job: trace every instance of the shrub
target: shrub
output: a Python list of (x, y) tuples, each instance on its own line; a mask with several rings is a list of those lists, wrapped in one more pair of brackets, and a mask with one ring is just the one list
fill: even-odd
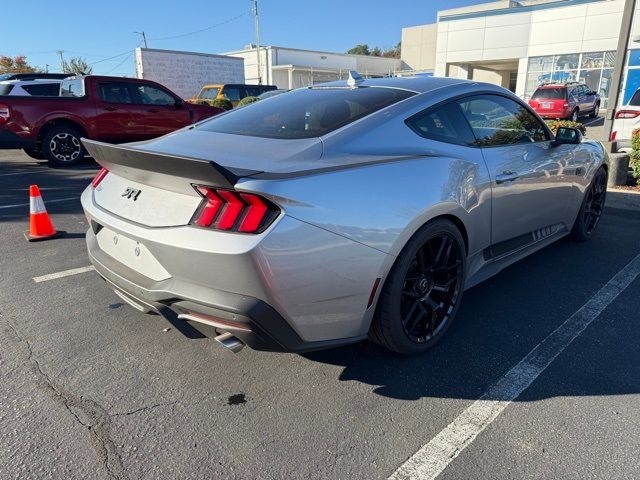
[(218, 98), (211, 102), (211, 106), (225, 110), (231, 110), (233, 107), (232, 103), (228, 99), (222, 98)]
[(555, 136), (559, 127), (565, 127), (576, 128), (580, 130), (583, 135), (587, 134), (586, 133), (586, 128), (583, 124), (579, 122), (575, 122), (568, 120), (547, 120), (546, 122), (549, 127)]
[(260, 100), (257, 97), (253, 96), (249, 96), (242, 98), (237, 105), (237, 107), (242, 107), (249, 104), (253, 103)]
[(637, 183), (640, 184), (640, 129), (634, 129), (632, 133), (631, 146), (630, 161), (630, 165), (634, 179), (636, 179)]

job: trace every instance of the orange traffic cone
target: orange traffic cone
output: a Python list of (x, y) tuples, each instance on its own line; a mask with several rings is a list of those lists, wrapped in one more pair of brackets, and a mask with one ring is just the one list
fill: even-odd
[(59, 237), (63, 232), (59, 232), (55, 230), (49, 216), (37, 185), (31, 185), (29, 190), (30, 196), (30, 229), (28, 233), (25, 232), (25, 237), (29, 242)]

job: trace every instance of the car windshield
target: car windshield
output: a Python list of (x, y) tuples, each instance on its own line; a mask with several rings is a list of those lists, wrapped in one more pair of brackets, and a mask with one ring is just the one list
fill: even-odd
[(258, 101), (249, 108), (241, 108), (211, 119), (202, 124), (200, 128), (208, 131), (270, 138), (295, 139), (319, 137), (395, 103), (415, 95), (415, 93), (404, 90), (385, 88), (362, 87), (353, 89), (345, 88), (306, 88), (293, 91), (285, 95), (279, 95), (266, 102)]
[(541, 88), (536, 90), (532, 97), (534, 99), (566, 99), (566, 89), (561, 87), (552, 87), (550, 88)]
[(629, 103), (630, 106), (640, 106), (640, 89), (638, 89), (634, 94), (630, 100)]

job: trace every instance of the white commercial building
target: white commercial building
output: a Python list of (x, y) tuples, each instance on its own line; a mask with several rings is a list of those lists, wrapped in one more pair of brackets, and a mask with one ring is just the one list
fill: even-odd
[(378, 77), (391, 75), (402, 69), (402, 63), (400, 59), (307, 50), (270, 46), (260, 47), (260, 67), (261, 75), (258, 75), (258, 56), (255, 46), (249, 46), (244, 50), (225, 53), (224, 56), (239, 57), (244, 59), (244, 74), (247, 84), (257, 84), (260, 80), (262, 84), (275, 85), (283, 89), (291, 89), (334, 80), (347, 78), (349, 70), (356, 70), (365, 77)]
[[(582, 81), (602, 95), (604, 108), (607, 104), (625, 0), (508, 0), (484, 3), (469, 7), (439, 11), (436, 24), (404, 28), (402, 34), (402, 59), (410, 69), (418, 71), (433, 71), (435, 75), (465, 78), (499, 84), (526, 98), (532, 94), (538, 84), (547, 81)], [(640, 39), (639, 4), (636, 8), (634, 25), (626, 61), (623, 102), (627, 100), (640, 85)]]

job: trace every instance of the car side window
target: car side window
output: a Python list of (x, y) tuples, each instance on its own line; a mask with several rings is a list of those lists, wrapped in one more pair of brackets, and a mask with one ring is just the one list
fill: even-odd
[(549, 140), (547, 132), (541, 121), (522, 105), (509, 98), (497, 95), (479, 95), (458, 100), (461, 110), (472, 128), (476, 141), (476, 145), (484, 147), (540, 142)]
[(99, 84), (99, 93), (100, 97), (104, 102), (108, 103), (129, 104), (133, 103), (128, 83), (122, 82), (107, 82)]
[(240, 99), (240, 90), (238, 87), (232, 86), (227, 86), (229, 87), (224, 87), (223, 91), (223, 95), (226, 96), (227, 99), (231, 101), (239, 101)]
[(415, 115), (406, 120), (407, 126), (420, 136), (438, 141), (457, 144), (472, 145), (475, 143), (475, 138), (457, 104), (451, 102), (444, 105), (426, 110)]
[(59, 96), (60, 85), (57, 83), (40, 83), (39, 84), (25, 85), (21, 87), (32, 96)]
[(172, 106), (176, 104), (176, 100), (173, 96), (161, 89), (148, 85), (137, 85), (137, 90), (141, 103), (147, 105), (159, 105)]

